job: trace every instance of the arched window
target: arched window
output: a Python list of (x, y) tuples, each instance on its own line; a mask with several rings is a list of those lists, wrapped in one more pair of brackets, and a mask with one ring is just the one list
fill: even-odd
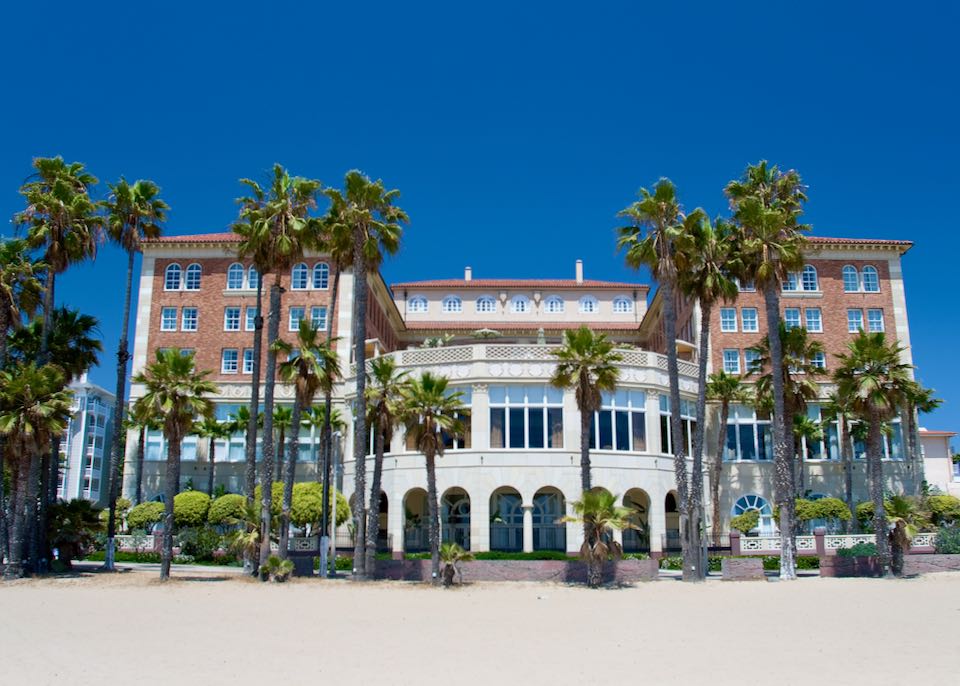
[(179, 290), (181, 283), (181, 269), (180, 265), (176, 263), (172, 263), (166, 267), (165, 273), (164, 290)]
[(259, 274), (255, 266), (250, 266), (248, 270), (248, 288), (253, 289), (257, 289), (259, 282)]
[(201, 285), (201, 273), (202, 273), (200, 264), (195, 263), (188, 266), (185, 273), (184, 284), (184, 290), (199, 290)]
[(234, 263), (229, 266), (227, 273), (227, 289), (234, 290), (243, 288), (244, 269), (242, 265), (238, 263)]
[(442, 313), (458, 313), (462, 312), (462, 301), (460, 297), (456, 296), (446, 296), (442, 302)]
[(319, 262), (313, 267), (312, 286), (315, 289), (325, 290), (328, 288), (329, 274), (329, 267), (327, 263), (323, 262)]
[(490, 296), (480, 296), (476, 302), (476, 311), (479, 313), (492, 313), (496, 312), (496, 300)]
[(759, 512), (759, 520), (758, 527), (760, 535), (768, 535), (774, 532), (772, 509), (768, 501), (760, 496), (752, 494), (748, 494), (741, 497), (736, 501), (731, 511), (732, 516), (737, 516), (751, 510)]
[(579, 301), (579, 309), (580, 313), (596, 313), (598, 310), (598, 302), (596, 298), (592, 296), (584, 296)]
[(619, 296), (613, 299), (613, 309), (614, 313), (622, 314), (631, 313), (633, 312), (633, 303), (631, 299), (625, 296)]
[(308, 283), (308, 269), (306, 263), (298, 263), (292, 268), (291, 277), (291, 288), (297, 290), (307, 289)]
[(859, 291), (859, 275), (856, 267), (849, 265), (845, 265), (842, 270), (843, 284), (845, 292), (855, 292)]
[(879, 292), (880, 289), (877, 269), (872, 266), (868, 265), (863, 267), (862, 273), (863, 289), (866, 292)]
[(544, 312), (552, 314), (559, 314), (564, 312), (565, 306), (564, 300), (558, 296), (549, 296), (544, 303)]
[(512, 313), (528, 313), (530, 310), (530, 299), (523, 295), (516, 295), (511, 300), (510, 308)]
[(422, 296), (415, 296), (408, 301), (408, 312), (413, 313), (426, 313), (428, 308), (428, 302), (426, 298)]
[(817, 269), (811, 265), (805, 265), (802, 272), (802, 289), (805, 291), (818, 291), (819, 289)]

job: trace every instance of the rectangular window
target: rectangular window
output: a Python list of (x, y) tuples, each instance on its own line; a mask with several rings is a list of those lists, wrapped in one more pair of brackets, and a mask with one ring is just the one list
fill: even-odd
[(602, 393), (601, 409), (594, 413), (591, 423), (591, 449), (641, 452), (646, 450), (645, 412), (646, 394), (642, 391), (619, 390), (613, 393)]
[[(661, 394), (660, 401), (661, 452), (668, 454), (672, 453), (673, 447), (671, 421), (670, 400), (669, 396)], [(686, 452), (687, 456), (692, 453), (691, 438), (696, 430), (695, 409), (695, 403), (681, 398), (680, 404), (681, 410), (681, 423)]]
[(799, 291), (799, 281), (798, 274), (792, 272), (787, 274), (787, 278), (783, 285), (783, 291)]
[(759, 331), (758, 318), (758, 312), (756, 308), (742, 308), (741, 313), (742, 332), (754, 333)]
[(867, 309), (867, 319), (869, 332), (883, 332), (884, 328), (883, 309)]
[(161, 331), (176, 331), (177, 319), (177, 308), (173, 307), (163, 307), (161, 313)]
[(725, 372), (733, 374), (740, 374), (740, 351), (737, 349), (725, 349), (723, 352), (723, 367)]
[(759, 366), (760, 354), (755, 350), (748, 349), (744, 351), (745, 371), (748, 373), (759, 373), (760, 371)]
[(721, 316), (721, 332), (737, 332), (737, 313), (735, 308), (721, 308), (720, 314)]
[(771, 438), (769, 421), (758, 419), (753, 408), (743, 405), (731, 405), (727, 422), (726, 443), (723, 459), (728, 461), (743, 460), (772, 460)]
[(822, 333), (822, 317), (820, 308), (806, 308), (805, 312), (806, 322), (806, 328), (808, 332), (817, 333)]
[(537, 385), (490, 386), (490, 448), (542, 449), (546, 448), (563, 449), (562, 392), (554, 388)]
[(305, 307), (291, 307), (289, 313), (288, 331), (294, 332), (299, 330), (300, 323), (305, 315)]
[(243, 350), (243, 374), (253, 374), (253, 363), (254, 361), (253, 350), (249, 348)]
[(182, 320), (181, 327), (182, 331), (197, 331), (198, 323), (198, 309), (195, 307), (184, 307), (182, 310)]
[(826, 353), (821, 351), (814, 354), (811, 360), (811, 365), (817, 368), (822, 369), (826, 369)]
[(236, 374), (238, 371), (238, 349), (223, 349), (222, 354), (221, 372), (225, 374)]
[(311, 308), (311, 321), (314, 328), (320, 331), (327, 331), (327, 308), (322, 306), (316, 306)]
[(739, 292), (755, 292), (755, 282), (752, 280), (741, 280), (735, 278), (734, 280), (737, 284)]
[(863, 312), (859, 309), (848, 309), (847, 313), (848, 325), (848, 332), (853, 333), (857, 333), (863, 329)]
[(789, 329), (797, 328), (801, 326), (801, 316), (799, 308), (786, 308), (784, 312), (784, 323), (786, 328)]
[(240, 331), (240, 307), (226, 307), (224, 311), (224, 331)]
[(245, 308), (245, 331), (254, 331), (255, 329), (256, 309), (255, 305), (253, 308), (249, 306)]

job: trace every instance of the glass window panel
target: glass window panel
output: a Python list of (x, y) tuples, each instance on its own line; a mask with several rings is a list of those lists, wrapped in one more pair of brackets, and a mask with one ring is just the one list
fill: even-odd
[(724, 461), (731, 461), (736, 460), (738, 456), (737, 451), (737, 426), (733, 424), (728, 424), (726, 434), (725, 451), (723, 457)]
[(506, 400), (506, 388), (503, 386), (491, 386), (489, 389), (489, 402), (496, 404), (503, 404)]
[(629, 393), (630, 400), (632, 408), (637, 409), (644, 409), (646, 404), (646, 393), (642, 391), (635, 391), (631, 390)]
[(563, 449), (563, 418), (562, 408), (547, 408), (548, 435), (548, 448)]
[(544, 448), (544, 409), (537, 407), (529, 409), (529, 448)]
[(544, 393), (545, 387), (537, 385), (538, 386), (526, 386), (524, 387), (526, 394), (528, 404), (543, 404), (544, 400)]
[(632, 412), (632, 435), (633, 441), (632, 450), (639, 452), (646, 452), (645, 412)]
[(612, 412), (601, 410), (599, 413), (599, 449), (604, 450), (611, 450), (613, 446)]
[(616, 450), (625, 451), (630, 450), (630, 430), (627, 411), (616, 411), (615, 416), (615, 422)]
[(553, 404), (562, 404), (563, 398), (563, 390), (549, 385), (546, 388), (546, 398), (548, 403)]
[(765, 460), (773, 460), (773, 445), (771, 427), (769, 424), (763, 424), (758, 426), (758, 439), (760, 446), (760, 459)]
[(525, 410), (522, 408), (509, 408), (509, 448), (523, 448), (525, 435)]
[(756, 459), (756, 451), (754, 439), (754, 425), (753, 424), (739, 425), (740, 460), (752, 460)]
[(670, 454), (670, 436), (669, 417), (666, 415), (660, 415), (660, 422), (661, 444), (661, 453)]
[(617, 390), (614, 395), (614, 399), (615, 405), (619, 408), (626, 408), (628, 405), (628, 392), (625, 390)]

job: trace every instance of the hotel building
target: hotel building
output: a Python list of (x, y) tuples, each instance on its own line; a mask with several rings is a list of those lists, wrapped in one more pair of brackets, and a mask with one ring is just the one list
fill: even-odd
[[(427, 370), (447, 376), (469, 410), (466, 436), (449, 440), (437, 468), (443, 536), (473, 550), (579, 550), (581, 533), (576, 525), (556, 523), (579, 495), (579, 414), (573, 392), (551, 388), (552, 354), (565, 329), (586, 325), (607, 335), (621, 345), (620, 383), (593, 418), (592, 481), (641, 511), (642, 530), (623, 533), (624, 548), (657, 554), (679, 546), (679, 521), (671, 450), (673, 440), (692, 440), (700, 314), (698, 302), (677, 298), (683, 437), (671, 437), (661, 294), (651, 295), (647, 283), (588, 280), (579, 260), (570, 279), (475, 279), (469, 266), (460, 278), (386, 284), (379, 273), (371, 274), (366, 348), (369, 356), (394, 355), (400, 369), (415, 375)], [(165, 237), (144, 243), (133, 370), (139, 372), (159, 347), (195, 350), (197, 363), (218, 385), (217, 416), (224, 420), (249, 400), (256, 270), (235, 256), (237, 238), (230, 233)], [(858, 330), (884, 331), (904, 347), (904, 362), (912, 362), (901, 259), (911, 245), (908, 241), (811, 238), (806, 267), (785, 282), (780, 312), (788, 326), (805, 326), (827, 351), (815, 363), (823, 368), (822, 397), (832, 391), (828, 375)], [(334, 400), (348, 422), (355, 393), (355, 365), (350, 363), (353, 274), (342, 273), (337, 304), (330, 301), (333, 276), (328, 258), (314, 254), (278, 277), (284, 289), (280, 335), (291, 338), (305, 316), (335, 335), (345, 374)], [(724, 531), (730, 517), (752, 507), (761, 510), (760, 532), (772, 532), (773, 475), (770, 425), (747, 406), (734, 406), (727, 428), (720, 496)], [(401, 430), (395, 433), (384, 462), (380, 507), (383, 546), (397, 552), (424, 549), (426, 478), (424, 458), (409, 447)], [(749, 347), (758, 343), (765, 328), (762, 296), (744, 283), (737, 301), (714, 308), (709, 367), (743, 374), (750, 361)], [(824, 440), (804, 446), (804, 482), (812, 495), (843, 496), (843, 481), (836, 427), (827, 425)], [(923, 471), (908, 458), (898, 419), (886, 444), (885, 472), (891, 491), (915, 490)], [(217, 445), (216, 482), (237, 493), (243, 486), (244, 436), (237, 434)], [(143, 483), (147, 498), (161, 494), (165, 448), (160, 432), (149, 433)], [(205, 483), (208, 466), (206, 439), (186, 438), (183, 454), (182, 482)], [(303, 431), (297, 479), (316, 479), (316, 431)], [(337, 452), (344, 456), (341, 486), (348, 497), (353, 486), (352, 430), (348, 427)], [(857, 445), (854, 469), (855, 499), (866, 500), (868, 491), (862, 445)], [(719, 430), (715, 409), (708, 408), (705, 463), (715, 453)], [(136, 437), (128, 438), (125, 493), (133, 486)], [(277, 385), (277, 403), (292, 403), (292, 387)], [(810, 403), (809, 415), (819, 419), (819, 403)], [(130, 394), (135, 400), (144, 390), (135, 383)]]
[(60, 457), (62, 468), (59, 472), (57, 497), (66, 500), (81, 498), (105, 504), (107, 499), (107, 484), (103, 472), (108, 468), (112, 444), (114, 395), (98, 385), (89, 382), (85, 374), (68, 386), (73, 392), (71, 415), (67, 429), (60, 443)]

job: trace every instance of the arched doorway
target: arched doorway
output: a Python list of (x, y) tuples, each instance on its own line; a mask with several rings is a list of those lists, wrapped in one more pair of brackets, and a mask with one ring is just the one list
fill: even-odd
[(562, 493), (554, 487), (547, 487), (539, 489), (534, 497), (532, 510), (533, 526), (533, 550), (547, 550), (566, 551), (566, 525), (559, 520), (565, 515), (565, 501)]
[(441, 509), (440, 513), (441, 527), (441, 542), (454, 542), (466, 550), (470, 550), (470, 497), (462, 488), (451, 488), (444, 493), (441, 499)]
[(666, 532), (662, 547), (664, 551), (676, 552), (681, 550), (680, 524), (680, 515), (676, 493), (672, 491), (666, 495), (664, 503)]
[(414, 488), (406, 493), (403, 500), (404, 508), (404, 552), (422, 552), (429, 549), (427, 521), (428, 520), (427, 495), (426, 490), (419, 488)]
[(502, 551), (521, 551), (523, 547), (523, 521), (522, 498), (516, 489), (509, 487), (501, 487), (492, 494), (490, 500), (490, 549)]
[(637, 528), (628, 528), (623, 530), (623, 546), (624, 552), (646, 552), (650, 551), (649, 528), (649, 518), (650, 496), (640, 488), (632, 488), (627, 491), (623, 498), (623, 506), (633, 511), (630, 520)]

